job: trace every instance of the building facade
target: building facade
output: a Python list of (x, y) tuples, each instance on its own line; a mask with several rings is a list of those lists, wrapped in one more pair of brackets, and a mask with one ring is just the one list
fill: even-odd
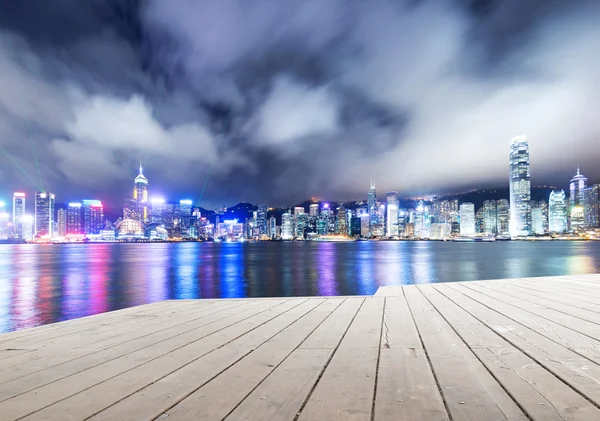
[(51, 193), (41, 191), (35, 193), (35, 201), (34, 216), (35, 220), (34, 225), (34, 236), (39, 237), (53, 237), (54, 217), (55, 195)]
[(475, 234), (475, 208), (473, 203), (466, 202), (460, 205), (460, 235), (471, 236)]
[(397, 192), (388, 192), (386, 195), (386, 236), (389, 238), (395, 238), (399, 236), (399, 202)]
[(567, 229), (567, 209), (566, 196), (564, 190), (554, 190), (550, 193), (548, 206), (549, 220), (549, 229), (550, 233), (564, 233)]
[(20, 240), (24, 239), (23, 232), (23, 228), (25, 212), (26, 208), (26, 194), (22, 192), (15, 192), (13, 195), (13, 211), (12, 215), (13, 229), (13, 238)]
[(526, 136), (516, 136), (512, 141), (510, 149), (509, 180), (510, 208), (510, 236), (525, 236), (531, 234), (531, 208), (530, 204), (531, 198), (530, 165), (530, 159), (528, 142)]

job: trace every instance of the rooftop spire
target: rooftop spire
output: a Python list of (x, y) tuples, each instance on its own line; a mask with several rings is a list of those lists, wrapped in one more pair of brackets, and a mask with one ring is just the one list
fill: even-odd
[(143, 174), (142, 163), (140, 160), (139, 173), (139, 174)]
[(581, 175), (580, 174), (580, 169), (578, 165), (577, 170), (577, 176)]

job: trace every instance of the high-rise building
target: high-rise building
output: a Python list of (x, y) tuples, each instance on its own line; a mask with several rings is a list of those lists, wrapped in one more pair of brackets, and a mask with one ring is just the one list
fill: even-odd
[(359, 215), (360, 223), (360, 233), (361, 237), (367, 238), (371, 236), (370, 225), (370, 217), (369, 213), (364, 213)]
[(274, 239), (276, 239), (277, 235), (277, 230), (276, 219), (273, 215), (270, 219), (269, 217), (269, 230), (268, 232), (269, 238)]
[(483, 227), (482, 232), (487, 235), (495, 235), (497, 232), (497, 202), (494, 200), (487, 200), (483, 202)]
[(547, 231), (547, 227), (548, 223), (547, 218), (548, 217), (547, 213), (548, 207), (546, 201), (535, 202), (537, 201), (531, 201), (532, 211), (532, 230), (533, 234), (538, 235), (544, 235)]
[(567, 229), (567, 211), (566, 196), (564, 190), (554, 190), (550, 193), (548, 209), (549, 217), (549, 231), (552, 233), (564, 233)]
[(163, 215), (165, 208), (165, 200), (161, 198), (152, 198), (150, 201), (150, 222), (153, 223), (159, 224), (164, 226), (165, 224), (163, 219)]
[(148, 181), (148, 179), (143, 174), (143, 169), (140, 163), (139, 173), (134, 180), (133, 198), (129, 203), (129, 215), (125, 215), (125, 217), (137, 220), (146, 223), (149, 221)]
[(58, 209), (57, 210), (57, 233), (59, 237), (63, 237), (66, 235), (67, 221), (67, 208), (62, 207)]
[(83, 230), (85, 235), (96, 235), (100, 234), (104, 227), (104, 220), (103, 205), (100, 200), (83, 200), (82, 212), (83, 222)]
[(460, 204), (460, 234), (468, 236), (475, 234), (475, 208), (473, 203), (467, 203), (469, 202)]
[(72, 202), (68, 204), (67, 210), (66, 233), (72, 235), (83, 234), (82, 225), (82, 204), (77, 202)]
[(475, 214), (475, 233), (479, 234), (483, 234), (484, 232), (484, 208), (482, 207), (480, 208), (479, 208)]
[(344, 205), (342, 204), (341, 204), (337, 212), (337, 217), (336, 232), (339, 234), (343, 235), (347, 235), (348, 231), (348, 221), (347, 216), (348, 216)]
[(323, 204), (323, 205), (319, 219), (317, 222), (317, 232), (321, 235), (333, 233), (335, 232), (335, 216), (333, 211), (328, 203)]
[(21, 192), (15, 192), (13, 195), (13, 212), (12, 216), (13, 228), (13, 237), (20, 240), (24, 239), (23, 232), (23, 218), (25, 214), (26, 204), (26, 197), (25, 193)]
[(496, 231), (498, 235), (502, 236), (506, 236), (510, 235), (510, 210), (509, 201), (506, 199), (499, 199), (496, 203), (496, 210), (497, 226)]
[(388, 192), (386, 195), (386, 235), (391, 238), (399, 236), (399, 227), (398, 223), (399, 217), (399, 202), (397, 192)]
[(417, 205), (417, 206), (413, 214), (413, 225), (414, 229), (413, 234), (415, 238), (423, 238), (424, 224), (424, 212), (425, 208), (422, 201)]
[(584, 212), (586, 220), (585, 223), (587, 227), (592, 228), (600, 228), (600, 184), (594, 184), (586, 189), (585, 194), (585, 210)]
[(369, 225), (370, 225), (368, 238), (373, 236), (373, 229), (378, 223), (378, 213), (376, 193), (375, 185), (371, 180), (371, 185), (367, 195), (367, 200), (369, 219)]
[(510, 236), (525, 236), (531, 234), (531, 209), (530, 204), (531, 196), (530, 165), (529, 148), (526, 136), (516, 136), (512, 141), (510, 151), (509, 179), (510, 205)]
[(577, 172), (575, 176), (570, 180), (570, 197), (569, 195), (570, 207), (572, 208), (576, 206), (584, 206), (585, 202), (585, 190), (587, 186), (587, 178), (581, 174), (579, 168), (577, 168)]
[(311, 217), (317, 217), (319, 213), (319, 205), (318, 203), (314, 203), (309, 205), (309, 213)]
[(35, 206), (34, 210), (35, 220), (34, 226), (35, 228), (34, 235), (37, 237), (52, 237), (53, 234), (54, 218), (55, 194), (40, 191), (35, 193)]
[(0, 240), (7, 240), (10, 236), (9, 227), (10, 217), (6, 209), (6, 205), (4, 202), (0, 202)]
[(258, 205), (257, 212), (256, 221), (258, 229), (259, 227), (260, 236), (268, 235), (269, 231), (268, 229), (267, 214), (267, 206), (265, 205)]
[(289, 211), (282, 214), (281, 237), (284, 240), (292, 240), (294, 237), (294, 223), (293, 225), (294, 220), (293, 215)]

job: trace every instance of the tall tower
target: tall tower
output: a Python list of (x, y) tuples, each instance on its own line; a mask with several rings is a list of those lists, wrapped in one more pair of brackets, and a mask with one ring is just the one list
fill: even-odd
[(35, 230), (34, 236), (47, 236), (52, 237), (53, 233), (54, 215), (55, 195), (53, 194), (41, 191), (42, 192), (36, 192), (35, 197), (35, 206), (34, 210), (35, 214), (35, 222), (34, 226)]
[(135, 178), (134, 183), (133, 199), (134, 199), (136, 206), (136, 219), (142, 222), (146, 223), (148, 220), (148, 180), (143, 174), (143, 168), (140, 162), (139, 172), (138, 176)]
[(510, 236), (525, 236), (531, 234), (531, 207), (530, 158), (527, 138), (524, 136), (518, 136), (512, 139), (510, 150), (509, 179), (510, 207)]
[(22, 192), (14, 192), (13, 197), (13, 213), (12, 217), (13, 227), (13, 234), (14, 238), (21, 240), (23, 239), (23, 219), (25, 215), (26, 195)]
[(575, 176), (571, 179), (570, 184), (570, 203), (571, 207), (578, 206), (584, 206), (585, 200), (585, 190), (587, 186), (587, 178), (580, 173), (580, 169), (577, 167), (577, 172)]
[(373, 235), (373, 229), (375, 225), (377, 225), (378, 221), (377, 206), (377, 202), (375, 184), (371, 181), (370, 189), (368, 192), (367, 198), (369, 221), (369, 236), (372, 237)]
[(399, 237), (398, 213), (399, 215), (399, 202), (397, 192), (393, 191), (386, 194), (386, 223), (387, 221), (386, 231), (387, 237)]

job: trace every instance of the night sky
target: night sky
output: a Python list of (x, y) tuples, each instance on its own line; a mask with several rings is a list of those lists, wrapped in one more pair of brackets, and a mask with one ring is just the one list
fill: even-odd
[(285, 206), (312, 197), (340, 200), (364, 198), (373, 178), (380, 193), (397, 189), (404, 196), (508, 186), (508, 150), (512, 136), (526, 134), (530, 142), (532, 185), (552, 184), (565, 188), (578, 165), (591, 182), (600, 182), (600, 1), (592, 0), (141, 0), (1, 0), (0, 5), (0, 183), (0, 198), (8, 199), (14, 190), (56, 192), (58, 203), (92, 197), (116, 204), (128, 194), (141, 159), (153, 195), (175, 200), (202, 197), (203, 208), (245, 201)]

